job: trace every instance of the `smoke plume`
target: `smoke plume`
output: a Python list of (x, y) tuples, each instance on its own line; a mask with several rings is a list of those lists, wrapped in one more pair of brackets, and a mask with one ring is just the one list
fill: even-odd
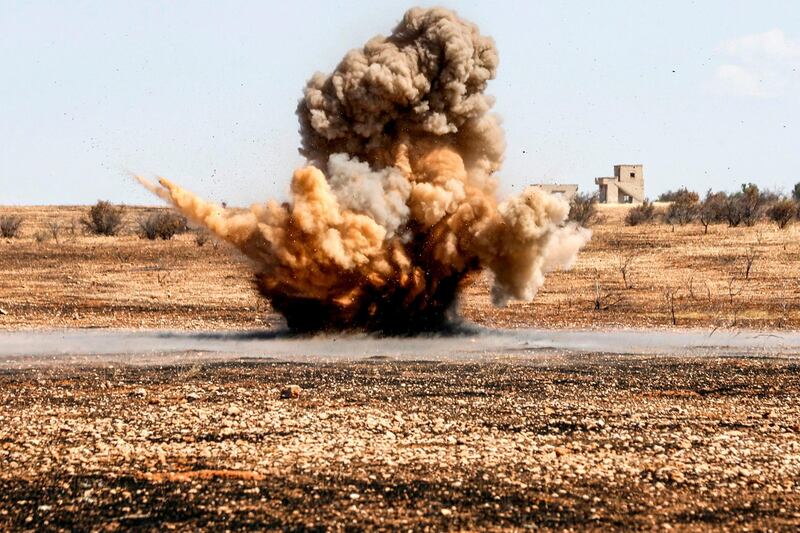
[(305, 330), (356, 328), (397, 332), (441, 328), (460, 291), (485, 268), (493, 273), (493, 301), (500, 306), (510, 299), (531, 300), (550, 270), (570, 267), (578, 251), (590, 238), (589, 230), (566, 224), (568, 202), (532, 187), (505, 202), (498, 202), (494, 175), (501, 165), (505, 144), (498, 118), (490, 112), (494, 100), (484, 92), (498, 67), (498, 53), (491, 38), (480, 35), (478, 28), (447, 10), (413, 8), (408, 11), (389, 37), (375, 37), (362, 48), (350, 51), (330, 75), (318, 73), (309, 80), (297, 109), (302, 140), (301, 151), (309, 165), (293, 172), (288, 203), (255, 204), (245, 213), (235, 213), (208, 202), (162, 178), (159, 186), (141, 180), (147, 187), (252, 259), (258, 267), (256, 278), (259, 289), (286, 318), (290, 328)]

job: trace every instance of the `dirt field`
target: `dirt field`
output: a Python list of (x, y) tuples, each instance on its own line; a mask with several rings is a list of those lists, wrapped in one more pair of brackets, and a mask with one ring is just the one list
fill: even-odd
[[(673, 228), (662, 224), (626, 228), (622, 222), (626, 208), (604, 208), (604, 222), (593, 227), (594, 237), (571, 272), (551, 274), (537, 298), (531, 303), (513, 303), (501, 310), (490, 306), (488, 282), (485, 278), (467, 291), (461, 305), (463, 315), (476, 323), (496, 327), (566, 327), (601, 328), (609, 326), (747, 328), (800, 328), (800, 225), (781, 230), (766, 222), (752, 228), (711, 226), (706, 236), (699, 224)], [(171, 241), (146, 241), (135, 236), (136, 222), (146, 210), (139, 208), (127, 208), (128, 227), (120, 237), (89, 237), (66, 229), (86, 211), (86, 207), (0, 208), (0, 214), (18, 214), (24, 217), (22, 239), (0, 239), (0, 309), (0, 328), (85, 327), (136, 327), (186, 329), (231, 328), (238, 329), (276, 327), (281, 321), (251, 287), (251, 266), (225, 245), (197, 247), (194, 233), (181, 235)], [(33, 237), (55, 220), (63, 226), (58, 240), (39, 242)], [(621, 273), (627, 261), (626, 281)]]
[[(111, 361), (68, 365), (59, 358), (37, 368), (0, 370), (0, 530), (394, 529), (499, 530), (528, 528), (609, 530), (654, 529), (796, 530), (800, 524), (800, 367), (795, 356), (551, 354), (543, 357), (508, 354), (480, 362), (366, 359), (348, 363), (192, 362), (173, 353), (169, 364), (133, 366)], [(488, 279), (471, 288), (461, 302), (465, 317), (485, 326), (603, 328), (609, 326), (797, 329), (800, 325), (799, 228), (780, 231), (769, 225), (747, 228), (712, 227), (706, 236), (700, 227), (622, 226), (623, 209), (607, 209), (592, 241), (572, 272), (552, 274), (536, 301), (495, 310), (488, 303)], [(166, 242), (140, 240), (134, 225), (145, 209), (129, 207), (127, 233), (115, 238), (91, 237), (66, 230), (87, 208), (0, 208), (0, 214), (19, 213), (25, 218), (23, 238), (0, 241), (0, 329), (87, 327), (198, 329), (280, 328), (280, 320), (250, 286), (250, 265), (222, 245), (196, 245), (194, 232)], [(56, 219), (63, 226), (57, 239), (34, 239)], [(290, 384), (299, 386), (299, 397), (281, 397)], [(620, 267), (630, 258), (624, 281)]]
[[(374, 361), (340, 364), (238, 363), (161, 367), (72, 367), (0, 372), (0, 530), (75, 530), (370, 529), (494, 530), (539, 527), (547, 529), (630, 529), (796, 530), (800, 525), (800, 367), (795, 359), (644, 357), (582, 354), (572, 357), (497, 363), (443, 363)], [(280, 392), (291, 383), (302, 388), (298, 398), (282, 399)]]

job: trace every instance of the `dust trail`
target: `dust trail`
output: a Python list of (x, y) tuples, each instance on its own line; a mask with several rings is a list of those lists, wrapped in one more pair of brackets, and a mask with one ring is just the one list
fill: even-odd
[(363, 48), (350, 51), (330, 75), (318, 73), (311, 78), (297, 107), (302, 141), (300, 151), (310, 163), (293, 174), (288, 203), (255, 204), (245, 213), (233, 213), (161, 178), (159, 187), (141, 179), (145, 186), (254, 260), (258, 267), (256, 277), (259, 289), (295, 330), (355, 328), (396, 332), (438, 329), (446, 322), (459, 292), (483, 269), (490, 269), (494, 276), (493, 299), (499, 305), (511, 299), (533, 299), (548, 270), (568, 268), (591, 234), (586, 229), (564, 224), (568, 211), (567, 201), (530, 187), (517, 197), (498, 202), (494, 175), (501, 165), (505, 144), (498, 117), (490, 112), (494, 100), (484, 92), (497, 70), (498, 55), (492, 39), (481, 35), (477, 27), (443, 8), (408, 10), (390, 36), (373, 38)]

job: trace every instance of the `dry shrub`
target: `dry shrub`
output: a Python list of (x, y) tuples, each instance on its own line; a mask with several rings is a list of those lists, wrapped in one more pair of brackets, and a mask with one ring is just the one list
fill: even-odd
[(777, 224), (780, 229), (784, 229), (794, 217), (798, 215), (798, 207), (794, 200), (784, 198), (775, 202), (768, 208), (767, 213), (768, 218)]
[(139, 221), (139, 237), (154, 240), (158, 238), (165, 240), (170, 240), (173, 236), (186, 230), (187, 224), (186, 218), (175, 213), (167, 211), (150, 214)]
[(668, 208), (665, 220), (671, 224), (676, 224), (684, 225), (692, 221), (697, 217), (699, 209), (699, 196), (696, 192), (689, 191), (685, 187), (674, 192), (670, 191), (671, 203)]
[(208, 241), (211, 237), (207, 231), (198, 231), (195, 236), (195, 242), (198, 247), (203, 247)]
[(62, 228), (60, 223), (56, 221), (52, 221), (47, 224), (48, 230), (51, 236), (56, 242), (56, 243), (60, 243), (60, 236)]
[(50, 240), (52, 234), (47, 231), (41, 230), (39, 230), (34, 234), (34, 238), (36, 242), (41, 244), (46, 242)]
[(575, 222), (586, 228), (597, 222), (599, 217), (597, 212), (598, 194), (578, 193), (570, 199), (570, 208), (568, 216), (568, 220)]
[(15, 238), (19, 236), (22, 222), (22, 218), (15, 215), (6, 215), (1, 217), (0, 218), (0, 234), (4, 238)]
[(122, 227), (123, 223), (123, 206), (117, 207), (106, 201), (98, 201), (95, 205), (91, 207), (87, 217), (80, 220), (81, 224), (91, 233), (96, 235), (111, 236), (117, 235)]
[(626, 225), (631, 226), (635, 226), (653, 221), (655, 219), (656, 213), (654, 204), (646, 199), (643, 203), (630, 209), (625, 218)]

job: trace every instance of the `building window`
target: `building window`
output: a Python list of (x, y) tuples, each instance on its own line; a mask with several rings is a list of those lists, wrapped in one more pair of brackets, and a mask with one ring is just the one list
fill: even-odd
[(636, 177), (635, 172), (630, 172), (630, 178), (634, 178)]
[(632, 203), (632, 197), (629, 195), (626, 194), (622, 195), (622, 203)]

